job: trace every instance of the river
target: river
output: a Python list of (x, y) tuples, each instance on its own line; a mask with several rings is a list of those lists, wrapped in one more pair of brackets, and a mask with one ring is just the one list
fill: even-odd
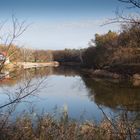
[(67, 110), (69, 118), (74, 120), (81, 121), (90, 120), (99, 121), (103, 119), (105, 114), (110, 117), (113, 117), (125, 111), (131, 116), (135, 118), (140, 119), (140, 87), (134, 87), (130, 82), (126, 81), (115, 81), (104, 79), (90, 78), (83, 74), (80, 69), (76, 68), (68, 67), (57, 67), (55, 68), (51, 67), (47, 67), (49, 68), (31, 69), (13, 72), (9, 73), (6, 79), (2, 80), (0, 83), (0, 105), (2, 105), (9, 102), (9, 99), (13, 99), (18, 96), (16, 95), (26, 84), (29, 79), (33, 84), (32, 88), (36, 87), (39, 82), (43, 80), (41, 87), (35, 94), (27, 97), (23, 101), (23, 102), (18, 104), (13, 114), (15, 118), (23, 112), (34, 112), (39, 114), (46, 113), (53, 114), (56, 118), (60, 116), (64, 110)]

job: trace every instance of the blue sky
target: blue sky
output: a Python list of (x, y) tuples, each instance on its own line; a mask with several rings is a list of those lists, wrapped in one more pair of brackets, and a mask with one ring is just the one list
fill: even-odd
[(17, 43), (26, 47), (44, 49), (53, 49), (76, 48), (81, 48), (86, 47), (90, 39), (93, 38), (95, 33), (105, 33), (110, 29), (114, 31), (118, 31), (118, 26), (114, 25), (110, 25), (101, 27), (100, 25), (104, 23), (104, 21), (108, 18), (114, 17), (114, 13), (117, 8), (123, 6), (116, 0), (0, 0), (0, 14), (1, 20), (9, 18), (13, 13), (21, 20), (25, 19), (28, 23), (32, 23), (26, 32), (19, 38)]

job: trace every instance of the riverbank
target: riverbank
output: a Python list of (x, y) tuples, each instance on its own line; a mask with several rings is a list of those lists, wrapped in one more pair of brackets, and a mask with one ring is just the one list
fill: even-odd
[(134, 73), (130, 75), (126, 75), (114, 72), (106, 71), (108, 70), (96, 69), (97, 70), (89, 69), (83, 69), (81, 70), (82, 74), (83, 74), (90, 78), (94, 78), (107, 79), (122, 81), (122, 80), (126, 80), (131, 82), (133, 86), (140, 86), (140, 73)]
[(59, 63), (55, 61), (51, 62), (43, 63), (39, 63), (23, 62), (11, 63), (5, 66), (6, 70), (10, 71), (20, 69), (22, 68), (23, 69), (37, 68), (46, 67), (56, 67), (61, 66), (75, 68), (79, 69), (82, 74), (87, 76), (91, 78), (109, 79), (116, 80), (128, 80), (132, 82), (134, 86), (140, 86), (140, 66), (139, 64), (125, 65), (127, 64), (123, 65), (117, 64), (119, 65), (108, 66), (101, 69), (93, 69), (84, 67), (78, 63), (72, 63), (74, 62), (68, 63)]
[(24, 62), (18, 62), (17, 65), (19, 67), (21, 67), (25, 69), (32, 68), (46, 67), (51, 66), (55, 67), (59, 66), (59, 63), (55, 61), (51, 62), (41, 63), (39, 63)]
[(76, 68), (79, 67), (83, 73), (87, 74), (87, 75), (92, 77), (92, 76), (94, 77), (105, 78), (122, 79), (130, 79), (134, 77), (135, 78), (137, 77), (133, 75), (137, 75), (138, 79), (140, 79), (140, 77), (138, 77), (139, 74), (140, 76), (140, 64), (119, 64), (111, 65), (96, 69), (88, 67), (84, 65), (79, 63), (70, 62), (66, 62), (64, 63), (60, 63), (60, 66), (72, 67)]
[(59, 66), (59, 63), (55, 61), (53, 61), (51, 62), (41, 63), (37, 63), (33, 62), (35, 63), (31, 62), (16, 62), (10, 63), (4, 66), (4, 67), (6, 70), (10, 70), (20, 68), (26, 69), (30, 68), (34, 68), (49, 67), (55, 67)]

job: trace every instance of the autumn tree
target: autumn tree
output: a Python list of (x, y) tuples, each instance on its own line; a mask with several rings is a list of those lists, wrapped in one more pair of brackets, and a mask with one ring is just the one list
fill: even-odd
[(109, 31), (107, 34), (99, 35), (100, 34), (95, 34), (95, 42), (94, 40), (96, 47), (107, 47), (105, 48), (113, 47), (117, 47), (118, 35), (116, 32)]
[(132, 48), (136, 47), (134, 48), (140, 47), (140, 25), (138, 25), (134, 23), (135, 24), (126, 24), (122, 26), (122, 31), (119, 36), (119, 45), (123, 47), (134, 47)]

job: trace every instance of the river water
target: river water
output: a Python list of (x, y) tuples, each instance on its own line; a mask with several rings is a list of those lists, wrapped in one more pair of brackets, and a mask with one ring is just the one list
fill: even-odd
[(31, 85), (30, 86), (31, 89), (27, 89), (26, 92), (28, 92), (38, 86), (41, 81), (41, 85), (34, 94), (24, 98), (23, 102), (17, 105), (13, 114), (14, 118), (23, 112), (35, 112), (39, 114), (46, 113), (52, 114), (58, 117), (65, 110), (67, 110), (69, 118), (80, 121), (90, 120), (99, 121), (103, 118), (105, 114), (110, 117), (113, 117), (125, 111), (131, 116), (138, 119), (140, 118), (140, 87), (134, 87), (130, 82), (126, 81), (121, 82), (104, 79), (90, 78), (83, 74), (80, 69), (77, 69), (69, 67), (61, 67), (53, 68), (49, 67), (49, 68), (36, 69), (32, 69), (13, 72), (9, 73), (5, 79), (0, 82), (0, 106), (7, 103), (11, 100), (15, 99), (18, 95), (19, 91), (25, 87), (28, 84), (25, 82), (30, 81)]

